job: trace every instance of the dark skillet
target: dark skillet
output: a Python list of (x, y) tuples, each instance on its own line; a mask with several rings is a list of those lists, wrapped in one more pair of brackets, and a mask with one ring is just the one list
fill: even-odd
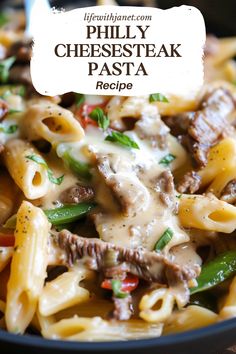
[[(80, 353), (92, 354), (93, 353), (117, 353), (127, 354), (131, 351), (135, 351), (135, 353), (156, 354), (211, 354), (209, 353), (221, 354), (222, 350), (236, 343), (236, 319), (232, 319), (214, 325), (196, 330), (173, 335), (165, 336), (159, 338), (124, 342), (106, 342), (98, 343), (57, 341), (47, 340), (35, 335), (28, 335), (20, 336), (11, 334), (4, 331), (0, 330), (0, 353), (18, 354), (24, 352), (28, 354), (52, 354), (57, 353), (61, 354)], [(220, 36), (236, 36), (236, 0), (230, 0), (223, 1), (219, 0), (188, 0), (184, 1), (176, 0), (159, 0), (158, 3), (161, 8), (167, 8), (173, 6), (178, 6), (184, 4), (193, 5), (197, 7), (202, 11), (207, 25), (208, 31)], [(91, 6), (96, 3), (93, 1), (62, 1), (54, 0), (51, 5), (55, 6), (72, 5), (71, 7), (86, 6)], [(1, 5), (9, 5), (17, 2), (7, 1), (1, 1)], [(119, 0), (120, 5), (126, 5), (127, 1)], [(139, 0), (135, 5), (141, 5), (142, 0)]]

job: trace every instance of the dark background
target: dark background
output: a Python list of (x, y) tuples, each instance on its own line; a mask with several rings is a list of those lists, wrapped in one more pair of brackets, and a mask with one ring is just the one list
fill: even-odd
[[(158, 6), (164, 9), (174, 6), (187, 5), (191, 5), (196, 7), (200, 9), (204, 16), (206, 23), (208, 32), (216, 34), (218, 36), (231, 36), (236, 35), (236, 0), (184, 0), (186, 1), (178, 0), (117, 0), (119, 5), (141, 6), (146, 3), (149, 6)], [(52, 0), (50, 5), (57, 7), (74, 8), (78, 7), (93, 6), (96, 4), (96, 0)], [(4, 6), (22, 8), (24, 1), (22, 0), (0, 0), (0, 7)]]

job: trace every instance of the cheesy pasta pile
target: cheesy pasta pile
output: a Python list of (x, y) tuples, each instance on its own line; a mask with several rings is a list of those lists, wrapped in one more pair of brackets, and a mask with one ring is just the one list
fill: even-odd
[(205, 49), (205, 83), (196, 98), (182, 97), (167, 97), (160, 93), (140, 97), (90, 96), (72, 92), (56, 97), (40, 96), (33, 88), (29, 72), (31, 42), (23, 37), (24, 20), (20, 15), (2, 14), (0, 18), (0, 315), (0, 328), (13, 333), (22, 334), (29, 331), (53, 339), (88, 341), (140, 339), (179, 332), (209, 325), (236, 315), (236, 240), (235, 236), (236, 222), (236, 62), (232, 59), (236, 54), (236, 38), (219, 39), (208, 37)]

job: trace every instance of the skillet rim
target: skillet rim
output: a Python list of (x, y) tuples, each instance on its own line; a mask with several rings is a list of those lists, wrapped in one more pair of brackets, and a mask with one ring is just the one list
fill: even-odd
[(26, 347), (32, 347), (40, 349), (66, 350), (70, 350), (72, 351), (80, 349), (84, 351), (93, 351), (95, 352), (127, 349), (136, 349), (140, 348), (147, 349), (153, 347), (169, 348), (176, 344), (185, 344), (192, 343), (200, 339), (209, 338), (213, 336), (215, 337), (219, 334), (221, 335), (232, 330), (236, 330), (236, 318), (232, 318), (209, 326), (180, 333), (163, 336), (155, 338), (121, 341), (97, 342), (90, 342), (68, 341), (48, 339), (34, 335), (18, 335), (7, 332), (3, 330), (0, 330), (0, 345), (4, 342), (9, 344), (22, 345)]

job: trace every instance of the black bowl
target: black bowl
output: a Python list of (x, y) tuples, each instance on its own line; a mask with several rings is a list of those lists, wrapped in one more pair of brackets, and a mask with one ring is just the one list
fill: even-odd
[[(25, 350), (29, 354), (50, 354), (57, 353), (61, 354), (84, 353), (88, 354), (97, 353), (105, 353), (126, 354), (133, 350), (138, 354), (144, 353), (151, 354), (211, 354), (209, 353), (221, 354), (222, 350), (236, 343), (236, 318), (196, 330), (150, 339), (113, 342), (101, 342), (97, 343), (81, 342), (73, 342), (53, 340), (47, 340), (35, 335), (16, 335), (0, 330), (0, 353), (18, 354)], [(188, 0), (184, 1), (178, 0), (156, 0), (161, 8), (167, 8), (173, 6), (178, 6), (184, 4), (196, 6), (202, 11), (205, 19), (208, 32), (221, 36), (225, 36), (236, 35), (236, 0), (230, 0), (223, 1), (219, 0)], [(84, 6), (87, 4), (92, 7), (96, 2), (92, 0), (72, 1), (52, 0), (53, 6), (61, 6), (69, 3), (73, 7)], [(117, 0), (121, 5), (125, 5), (129, 1), (121, 0)], [(5, 5), (9, 6), (12, 1), (0, 1)], [(137, 0), (137, 5), (141, 4), (142, 0)]]
[(196, 330), (188, 331), (183, 333), (165, 336), (158, 338), (139, 340), (124, 341), (91, 343), (87, 342), (73, 342), (53, 340), (47, 340), (37, 336), (31, 335), (23, 335), (25, 336), (11, 334), (0, 330), (0, 345), (1, 353), (19, 354), (24, 351), (28, 354), (51, 354), (55, 353), (62, 354), (72, 354), (76, 353), (93, 354), (104, 353), (127, 354), (133, 351), (138, 354), (209, 354), (213, 353), (221, 354), (224, 349), (235, 343), (236, 319), (232, 319), (220, 323)]

